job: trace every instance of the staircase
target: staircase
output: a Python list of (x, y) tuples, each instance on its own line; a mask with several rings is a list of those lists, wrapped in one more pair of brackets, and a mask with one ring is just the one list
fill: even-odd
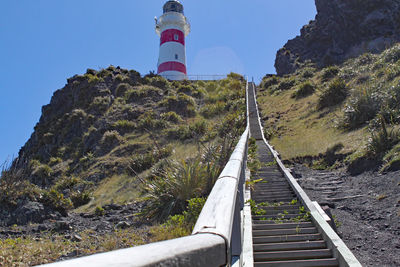
[(311, 219), (309, 213), (304, 208), (284, 176), (280, 171), (273, 156), (264, 142), (259, 124), (254, 94), (255, 88), (254, 83), (249, 83), (248, 97), (249, 105), (249, 118), (251, 137), (256, 138), (258, 160), (263, 164), (256, 174), (252, 174), (251, 180), (258, 181), (253, 185), (251, 191), (253, 248), (254, 266), (294, 266), (298, 267), (307, 266), (339, 266), (338, 260), (334, 258), (332, 250), (328, 248), (326, 243)]

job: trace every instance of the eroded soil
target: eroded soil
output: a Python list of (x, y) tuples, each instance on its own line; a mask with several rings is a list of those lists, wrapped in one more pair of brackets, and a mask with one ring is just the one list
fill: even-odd
[(312, 200), (324, 205), (329, 205), (337, 223), (339, 234), (350, 249), (364, 266), (386, 266), (391, 267), (400, 266), (400, 171), (386, 174), (381, 174), (373, 172), (368, 172), (354, 177), (340, 171), (334, 172), (312, 170), (297, 163), (292, 169), (293, 174)]

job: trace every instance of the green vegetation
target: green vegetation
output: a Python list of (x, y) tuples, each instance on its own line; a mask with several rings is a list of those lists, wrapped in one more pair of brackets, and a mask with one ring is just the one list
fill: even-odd
[(154, 240), (142, 238), (145, 236), (144, 231), (131, 228), (123, 230), (117, 230), (111, 233), (100, 235), (95, 235), (95, 230), (86, 230), (77, 234), (82, 238), (82, 242), (76, 242), (61, 235), (49, 233), (43, 233), (41, 237), (31, 236), (27, 236), (15, 238), (9, 238), (0, 240), (0, 266), (33, 266), (53, 262), (57, 260), (61, 257), (72, 253), (78, 256), (82, 256), (124, 248), (140, 245)]
[[(400, 45), (396, 45), (380, 54), (365, 54), (357, 58), (351, 59), (339, 66), (332, 66), (319, 70), (314, 68), (311, 64), (299, 70), (294, 74), (281, 77), (270, 75), (265, 76), (260, 85), (261, 89), (258, 100), (262, 113), (268, 116), (264, 131), (271, 142), (281, 154), (284, 159), (306, 160), (308, 156), (313, 158), (311, 165), (319, 169), (334, 168), (347, 166), (350, 172), (355, 174), (367, 169), (372, 169), (384, 171), (392, 171), (400, 168), (397, 146), (399, 142), (398, 124), (400, 123), (400, 64), (399, 57)], [(335, 144), (341, 144), (341, 148), (332, 153), (328, 149), (335, 148)], [(312, 94), (311, 85), (316, 90)], [(302, 89), (309, 92), (304, 95)], [(329, 157), (335, 160), (332, 163)]]
[[(10, 165), (3, 169), (0, 181), (0, 213), (4, 211), (10, 214), (27, 201), (42, 203), (46, 212), (58, 212), (64, 215), (73, 212), (83, 212), (101, 216), (105, 215), (105, 206), (110, 203), (121, 204), (136, 201), (149, 203), (141, 214), (142, 220), (153, 224), (140, 231), (132, 229), (105, 235), (94, 241), (89, 232), (78, 233), (85, 240), (76, 244), (56, 234), (36, 240), (28, 236), (23, 241), (15, 238), (0, 244), (0, 265), (4, 262), (20, 262), (22, 255), (15, 250), (26, 251), (24, 262), (37, 264), (51, 261), (76, 250), (79, 255), (98, 252), (181, 236), (189, 234), (207, 197), (230, 155), (246, 125), (245, 112), (245, 84), (242, 76), (233, 73), (221, 81), (169, 81), (152, 73), (142, 78), (137, 72), (111, 67), (98, 71), (89, 69), (85, 75), (77, 75), (69, 79), (66, 87), (56, 92), (49, 105), (43, 107), (43, 113), (32, 137), (23, 149), (24, 153)], [(48, 252), (37, 251), (39, 246)], [(50, 246), (52, 239), (55, 245)]]
[(261, 167), (261, 163), (259, 159), (258, 160), (257, 149), (256, 140), (255, 138), (251, 138), (249, 139), (248, 152), (248, 160), (247, 165), (250, 170), (252, 174), (253, 177)]
[(315, 88), (313, 84), (309, 81), (307, 81), (299, 85), (298, 89), (292, 94), (292, 97), (297, 99), (301, 98), (306, 97), (314, 93), (315, 92)]

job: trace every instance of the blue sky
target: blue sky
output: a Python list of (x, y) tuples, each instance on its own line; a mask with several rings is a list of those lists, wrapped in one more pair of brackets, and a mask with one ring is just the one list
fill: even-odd
[[(85, 72), (87, 68), (99, 69), (112, 65), (136, 70), (143, 74), (156, 70), (159, 41), (154, 29), (154, 17), (162, 15), (162, 6), (166, 0), (33, 0), (0, 0), (0, 91), (1, 95), (0, 112), (0, 163), (17, 155), (19, 149), (29, 138), (41, 114), (41, 107), (49, 103), (54, 91), (64, 86), (68, 77)], [(191, 23), (192, 31), (186, 41), (188, 74), (204, 75), (209, 74), (224, 74), (233, 71), (248, 75), (258, 81), (266, 74), (275, 72), (274, 65), (276, 51), (288, 41), (299, 34), (301, 27), (316, 16), (314, 0), (253, 0), (249, 1), (229, 0), (183, 0), (186, 15)]]

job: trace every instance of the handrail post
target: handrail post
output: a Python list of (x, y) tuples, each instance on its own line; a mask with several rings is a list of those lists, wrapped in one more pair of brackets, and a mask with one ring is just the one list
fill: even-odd
[(240, 194), (237, 194), (236, 199), (236, 203), (235, 208), (233, 225), (232, 230), (231, 250), (231, 254), (232, 260), (237, 259), (239, 259), (241, 254), (242, 248), (242, 236), (241, 225), (240, 210), (241, 212), (240, 205)]

